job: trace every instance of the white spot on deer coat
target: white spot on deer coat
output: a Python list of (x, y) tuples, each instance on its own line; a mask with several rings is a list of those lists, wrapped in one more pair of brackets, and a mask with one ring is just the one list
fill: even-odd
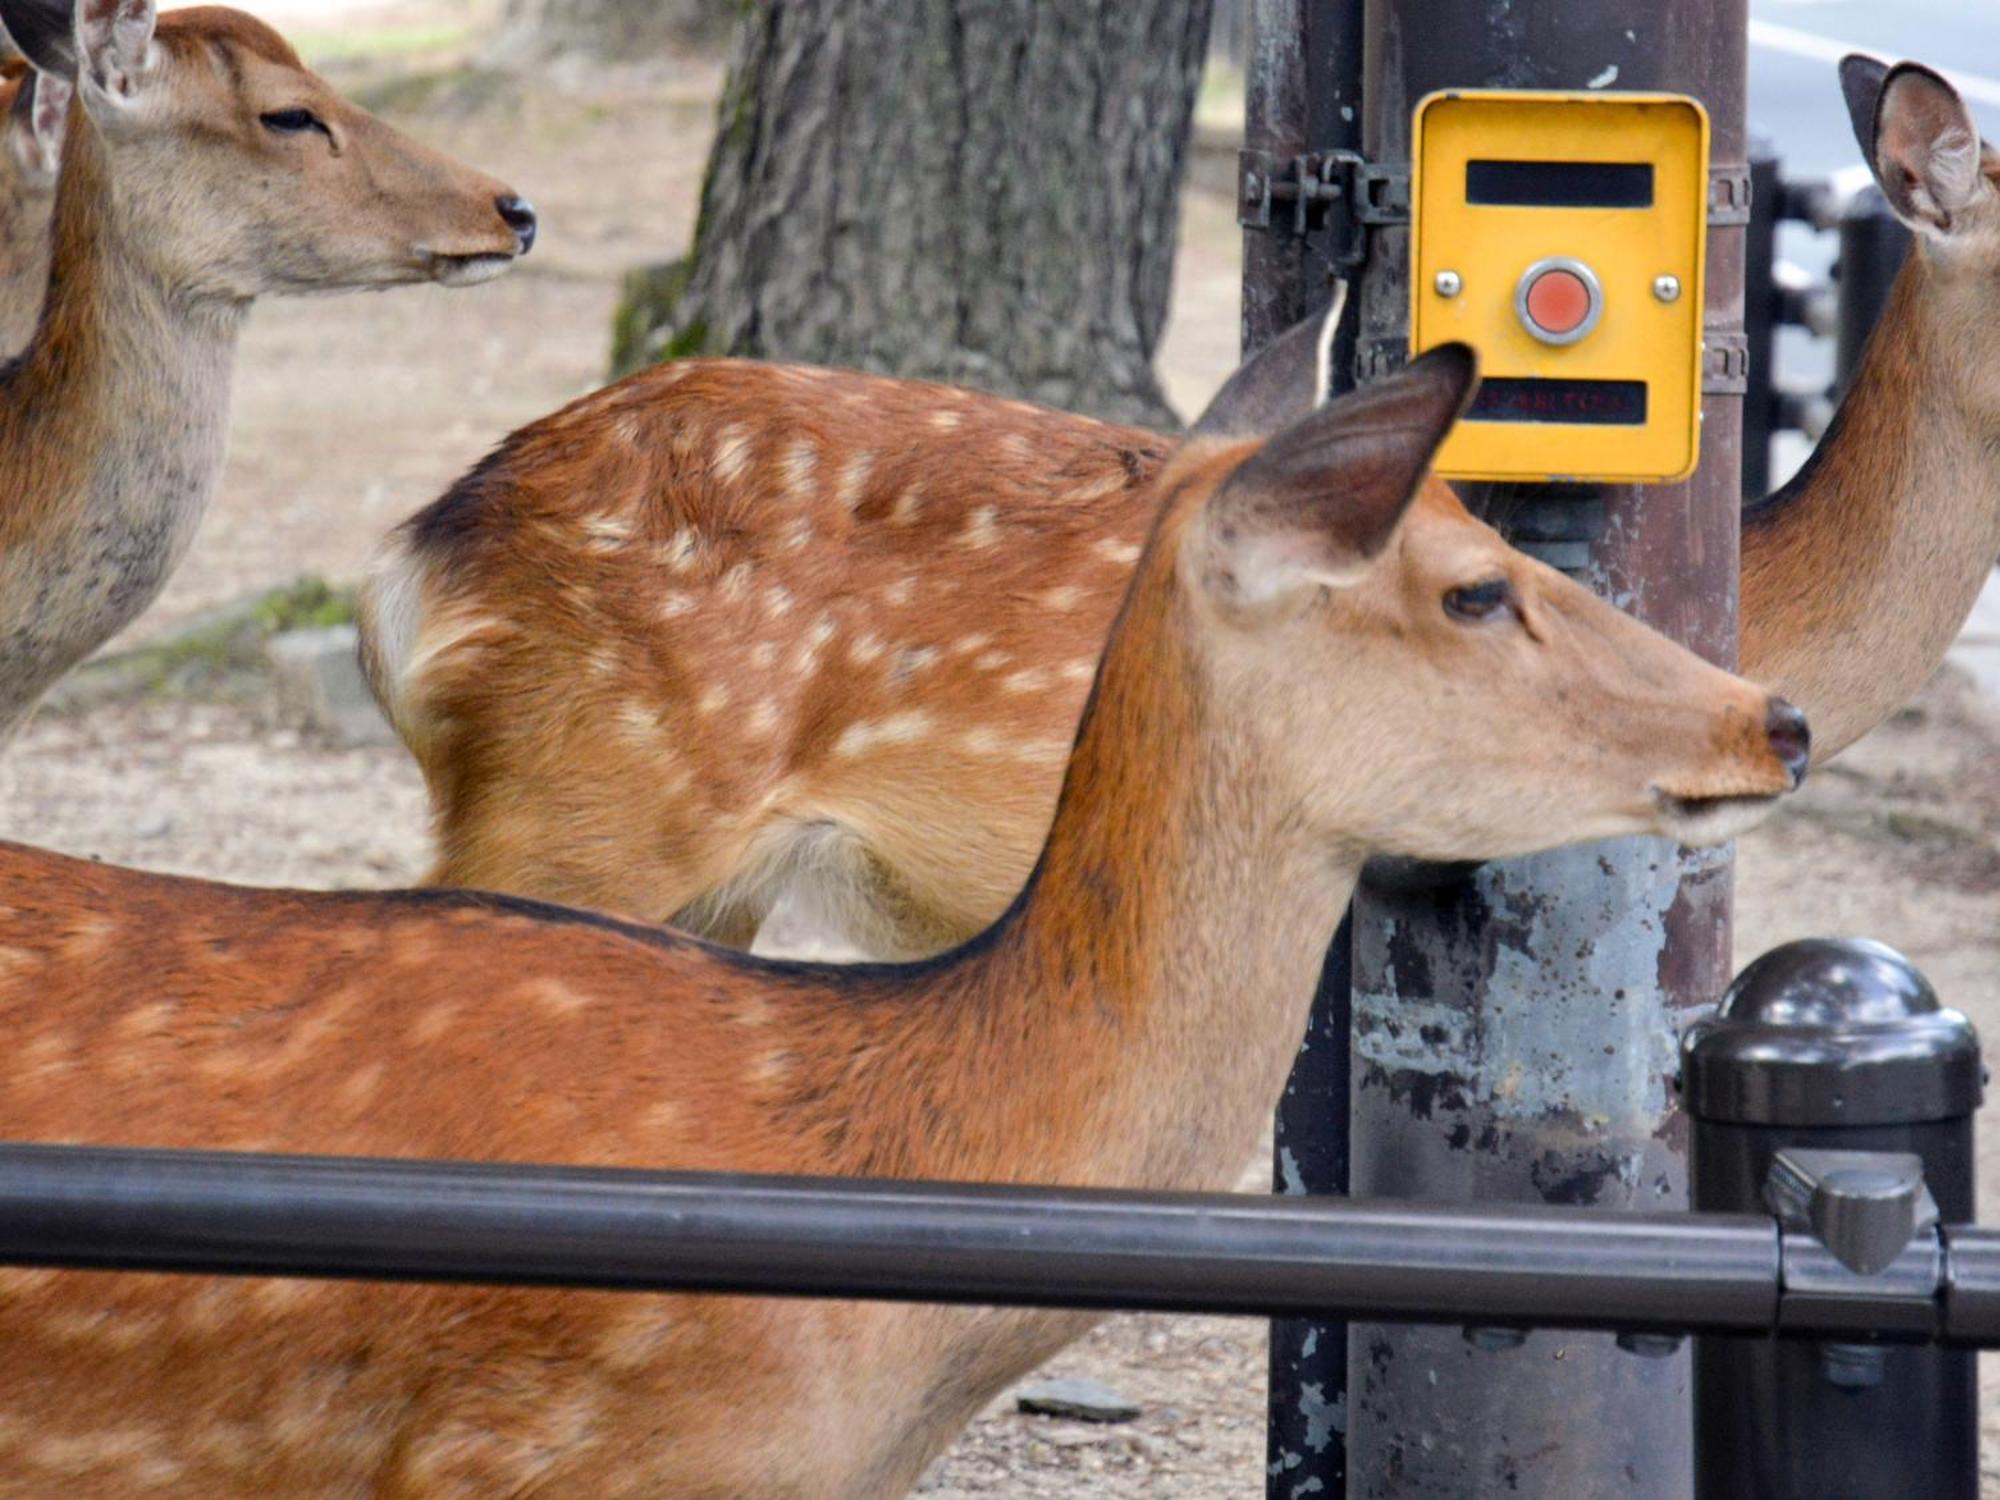
[(1107, 538), (1094, 543), (1095, 550), (1108, 561), (1120, 565), (1128, 565), (1136, 562), (1142, 549), (1136, 544)]
[(836, 502), (847, 510), (853, 510), (863, 497), (873, 466), (874, 459), (871, 452), (863, 450), (850, 455), (842, 465), (835, 492)]
[(787, 491), (793, 499), (802, 502), (810, 499), (815, 491), (818, 466), (818, 453), (808, 440), (799, 440), (788, 449), (781, 466), (783, 481)]
[(710, 467), (713, 478), (720, 484), (732, 485), (740, 478), (748, 462), (750, 443), (749, 434), (740, 426), (732, 425), (723, 429), (713, 448)]
[(889, 716), (877, 721), (858, 721), (848, 726), (835, 743), (832, 753), (842, 758), (855, 758), (880, 745), (906, 744), (920, 739), (930, 731), (932, 722), (928, 714), (921, 711), (910, 711)]
[(973, 511), (960, 538), (961, 544), (974, 549), (983, 549), (991, 546), (999, 539), (996, 524), (997, 510), (990, 506), (980, 506)]
[(1026, 668), (1010, 675), (1002, 680), (1002, 689), (1013, 694), (1025, 694), (1044, 690), (1049, 684), (1049, 677), (1046, 671), (1039, 668)]

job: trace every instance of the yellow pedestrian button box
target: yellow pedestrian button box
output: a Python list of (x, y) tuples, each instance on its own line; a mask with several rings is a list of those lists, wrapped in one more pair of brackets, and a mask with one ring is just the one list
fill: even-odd
[(1440, 453), (1439, 473), (1465, 479), (1671, 481), (1691, 474), (1698, 456), (1708, 177), (1708, 122), (1697, 100), (1674, 95), (1457, 91), (1431, 95), (1417, 107), (1412, 152), (1412, 352), (1460, 339), (1479, 350), (1484, 378), (1478, 398)]

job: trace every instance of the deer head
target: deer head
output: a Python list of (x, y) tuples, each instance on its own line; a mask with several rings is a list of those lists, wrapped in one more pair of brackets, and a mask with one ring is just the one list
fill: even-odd
[(1186, 523), (1176, 554), (1185, 597), (1207, 623), (1195, 633), (1208, 710), (1274, 780), (1272, 801), (1333, 845), (1424, 858), (1505, 857), (1573, 840), (1658, 833), (1690, 843), (1716, 842), (1740, 832), (1804, 777), (1809, 737), (1798, 711), (1667, 641), (1560, 574), (1513, 549), (1424, 472), (1475, 383), (1473, 357), (1460, 345), (1426, 353), (1400, 375), (1317, 411), (1257, 447), (1192, 445), (1183, 462), (1205, 471), (1182, 482), (1212, 492)]
[(166, 283), (195, 296), (240, 302), (264, 293), (370, 287), (425, 280), (463, 286), (497, 275), (534, 243), (534, 210), (504, 185), (430, 151), (345, 101), (304, 66), (284, 39), (252, 17), (216, 6), (158, 14), (149, 0), (2, 0), (0, 19), (39, 71), (75, 85), (78, 102), (115, 190), (124, 253), (148, 262)]
[(1889, 67), (1872, 58), (1852, 54), (1840, 64), (1841, 84), (1861, 151), (1892, 212), (1916, 235), (1915, 251), (1925, 282), (1923, 299), (1911, 305), (1925, 314), (1927, 349), (1945, 361), (1943, 373), (1961, 399), (1971, 402), (1986, 424), (2000, 424), (2000, 356), (1989, 339), (1960, 337), (1958, 332), (1989, 325), (2000, 290), (2000, 151), (1982, 141), (1969, 111), (1953, 86), (1932, 69), (1908, 60)]

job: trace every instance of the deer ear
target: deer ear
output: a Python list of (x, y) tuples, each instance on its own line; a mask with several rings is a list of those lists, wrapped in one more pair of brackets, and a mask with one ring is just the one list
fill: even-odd
[(1330, 384), (1331, 345), (1346, 306), (1347, 282), (1336, 282), (1333, 300), (1323, 313), (1301, 322), (1253, 355), (1227, 381), (1192, 428), (1189, 436), (1238, 438), (1264, 436), (1298, 420), (1327, 401)]
[(1444, 440), (1477, 386), (1477, 356), (1464, 344), (1445, 344), (1423, 354), (1397, 375), (1334, 401), (1273, 437), (1234, 470), (1206, 505), (1205, 584), (1241, 604), (1268, 601), (1307, 586), (1346, 586), (1358, 580), (1388, 545)]
[(73, 28), (73, 12), (69, 0), (0, 0), (0, 26), (35, 68), (64, 78), (73, 77), (76, 69)]
[(130, 98), (136, 91), (150, 55), (156, 20), (155, 0), (75, 0), (74, 35), (83, 78), (102, 93), (116, 99)]
[(1888, 66), (1872, 56), (1857, 53), (1844, 56), (1839, 65), (1839, 76), (1843, 96), (1863, 159), (1872, 167), (1875, 160), (1875, 134), (1877, 109), (1889, 70)]
[(1904, 62), (1886, 72), (1875, 108), (1870, 166), (1893, 212), (1912, 229), (1938, 237), (1950, 234), (1959, 216), (1989, 189), (1983, 173), (1984, 153), (1976, 127), (1960, 96), (1940, 75), (1922, 65)]
[(73, 86), (65, 80), (31, 69), (21, 82), (8, 126), (9, 143), (24, 176), (46, 186), (54, 182), (58, 172)]

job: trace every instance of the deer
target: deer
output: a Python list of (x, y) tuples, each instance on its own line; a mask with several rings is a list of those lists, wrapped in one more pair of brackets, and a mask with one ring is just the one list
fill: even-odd
[(38, 320), (47, 284), (51, 217), (62, 139), (69, 107), (70, 86), (62, 80), (46, 77), (21, 62), (0, 64), (0, 174), (0, 360), (24, 347)]
[[(1096, 659), (1148, 525), (1147, 489), (1175, 450), (1170, 438), (962, 390), (782, 364), (696, 359), (644, 371), (522, 429), (387, 541), (363, 593), (363, 661), (377, 698), (424, 773), (438, 847), (431, 883), (496, 889), (683, 926), (713, 940), (748, 947), (776, 908), (790, 909), (812, 933), (875, 958), (916, 958), (965, 940), (1007, 909), (1040, 848)], [(1834, 427), (1805, 473), (1744, 518), (1740, 665), (1812, 714), (1822, 761), (1894, 711), (1937, 666), (2000, 548), (2000, 357), (1960, 337), (2000, 275), (2000, 218), (1989, 177), (1947, 184), (1948, 225), (1899, 188), (1890, 195), (1923, 236)], [(1927, 68), (1850, 59), (1845, 74), (1868, 157), (1885, 184), (1928, 180), (1972, 127), (1950, 86)], [(1300, 416), (1326, 387), (1324, 323), (1308, 321), (1276, 342), (1232, 379), (1239, 421)], [(853, 704), (867, 706), (866, 731), (849, 728)]]
[[(1472, 352), (1451, 344), (1262, 438), (1231, 436), (1230, 398), (1163, 464), (1147, 490), (1155, 513), (1106, 644), (1034, 875), (999, 922), (949, 955), (905, 966), (778, 962), (609, 916), (485, 892), (308, 893), (231, 888), (0, 845), (0, 1021), (10, 1041), (0, 1138), (427, 1158), (1167, 1189), (1227, 1187), (1255, 1147), (1295, 1053), (1327, 940), (1371, 851), (1434, 859), (1512, 856), (1570, 841), (1639, 835), (1711, 843), (1750, 827), (1806, 775), (1811, 735), (1801, 711), (1669, 641), (1503, 541), (1425, 474), (1476, 383)], [(825, 1302), (14, 1271), (0, 1276), (0, 1492), (203, 1496), (564, 1496), (878, 1500), (903, 1493), (986, 1400), (1090, 1326), (1092, 1314)], [(826, 734), (885, 733), (875, 704), (855, 700)]]
[(256, 297), (433, 283), (464, 287), (496, 277), (532, 246), (538, 226), (532, 207), (504, 184), (419, 145), (341, 98), (267, 25), (238, 11), (209, 6), (159, 13), (149, 0), (0, 0), (0, 21), (44, 79), (73, 90), (60, 149), (46, 298), (32, 338), (0, 375), (0, 740), (16, 729), (51, 682), (135, 618), (154, 599), (188, 547), (222, 471), (238, 331)]
[(1913, 232), (1914, 244), (1832, 424), (1802, 471), (1743, 516), (1741, 658), (1753, 675), (1808, 706), (1823, 746), (1844, 747), (1900, 707), (1936, 671), (2000, 557), (2000, 353), (1970, 334), (2000, 291), (2000, 151), (1982, 141), (1971, 114), (1952, 85), (1928, 67), (1851, 55), (1839, 65), (1842, 90), (1862, 154), (1894, 215)]

